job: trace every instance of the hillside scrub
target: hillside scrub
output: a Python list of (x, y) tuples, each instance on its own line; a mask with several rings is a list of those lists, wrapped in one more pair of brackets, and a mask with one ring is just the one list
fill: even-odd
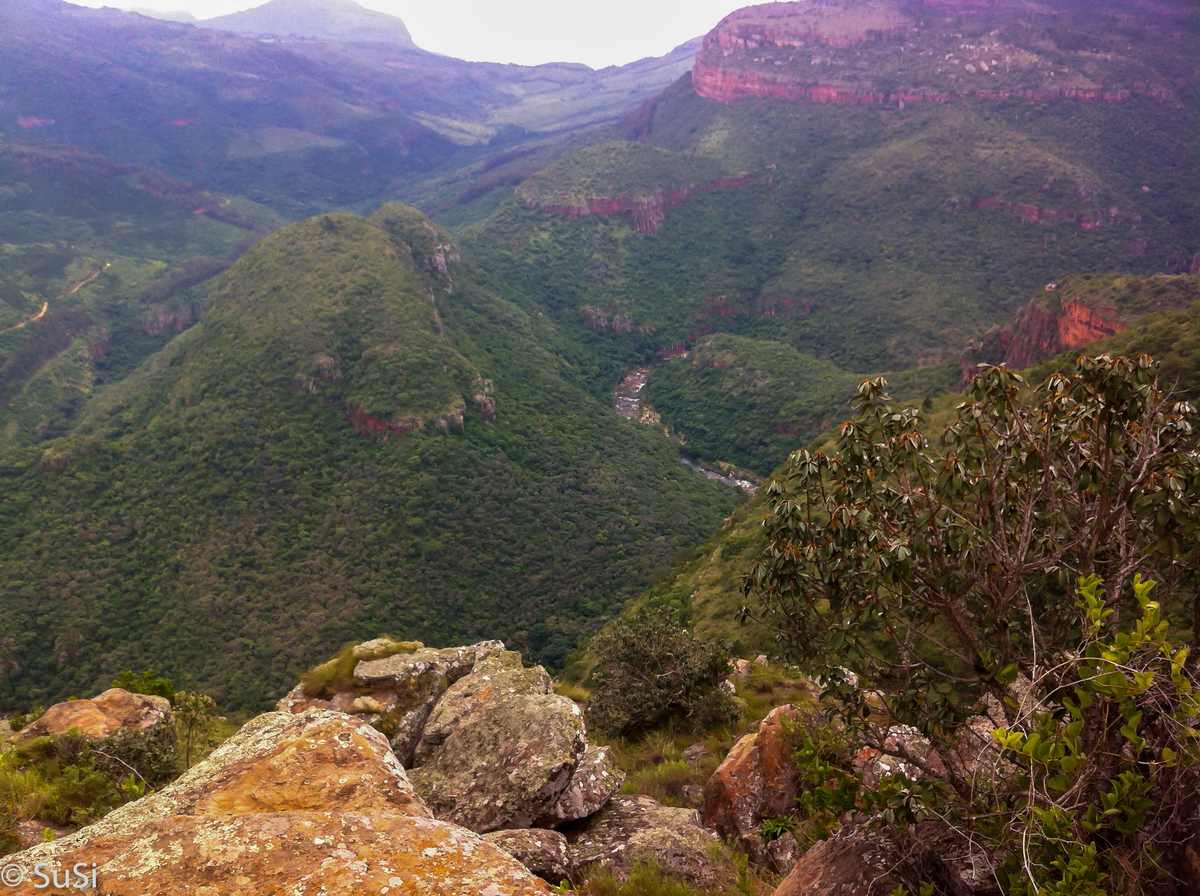
[(0, 655), (16, 669), (0, 683), (0, 705), (13, 709), (92, 690), (124, 669), (154, 667), (188, 691), (203, 691), (231, 710), (267, 708), (317, 659), (383, 632), (436, 645), (497, 636), (552, 667), (645, 584), (651, 571), (717, 528), (741, 496), (681, 466), (676, 443), (623, 419), (583, 389), (583, 374), (562, 360), (553, 326), (500, 297), (469, 261), (454, 261), (454, 241), (413, 210), (390, 205), (372, 219), (333, 214), (286, 227), (261, 241), (220, 277), (205, 316), (127, 378), (99, 390), (66, 436), (41, 446), (0, 451), (0, 568), (7, 583)]
[(619, 736), (652, 730), (675, 716), (690, 719), (704, 729), (732, 722), (737, 713), (721, 685), (729, 670), (729, 657), (720, 646), (697, 638), (676, 622), (672, 611), (665, 609), (641, 609), (616, 621), (593, 638), (589, 647), (597, 662), (592, 672), (593, 693), (588, 708), (589, 719), (602, 731)]
[[(1002, 367), (983, 369), (940, 439), (925, 434), (919, 412), (890, 405), (883, 380), (864, 382), (857, 397), (858, 410), (826, 452), (797, 451), (768, 491), (767, 550), (745, 579), (746, 615), (774, 628), (799, 663), (826, 683), (825, 700), (842, 727), (843, 749), (830, 754), (810, 744), (802, 757), (815, 785), (804, 806), (833, 818), (856, 806), (901, 839), (908, 825), (933, 820), (987, 854), (1010, 893), (1143, 893), (1182, 869), (1174, 846), (1182, 840), (1200, 766), (1194, 668), (1200, 624), (1195, 608), (1200, 558), (1195, 551), (1200, 460), (1193, 408), (1162, 393), (1153, 360), (1100, 355), (1033, 387)], [(850, 759), (864, 749), (901, 758), (901, 770), (868, 784)], [(1190, 631), (1169, 628), (1169, 611), (1188, 619)]]

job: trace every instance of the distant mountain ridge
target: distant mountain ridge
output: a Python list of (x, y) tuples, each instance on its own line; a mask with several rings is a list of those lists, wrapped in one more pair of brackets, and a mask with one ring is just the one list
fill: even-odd
[(261, 6), (200, 21), (201, 26), (247, 34), (293, 36), (351, 43), (380, 43), (415, 49), (410, 33), (400, 18), (365, 8), (352, 0), (270, 0)]
[[(1181, 28), (1190, 16), (1187, 7), (1168, 4), (1155, 6), (1110, 2), (1080, 3), (1068, 0), (1045, 6), (1012, 2), (970, 3), (948, 0), (908, 3), (887, 0), (847, 3), (832, 0), (770, 3), (743, 8), (727, 16), (706, 36), (692, 76), (698, 95), (726, 102), (746, 97), (775, 97), (807, 103), (868, 104), (945, 103), (971, 96), (987, 100), (1068, 98), (1116, 102), (1135, 96), (1173, 103), (1177, 80), (1187, 79), (1190, 64), (1181, 50)], [(1146, 54), (1149, 45), (1157, 45), (1163, 52)], [(1159, 32), (1148, 42), (1143, 32)]]

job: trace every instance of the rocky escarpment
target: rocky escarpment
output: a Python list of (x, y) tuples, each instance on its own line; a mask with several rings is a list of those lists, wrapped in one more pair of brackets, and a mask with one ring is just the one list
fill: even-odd
[(963, 387), (975, 375), (977, 363), (1002, 363), (1013, 369), (1022, 369), (1045, 357), (1084, 346), (1116, 334), (1127, 328), (1128, 324), (1115, 307), (1089, 305), (1079, 301), (1048, 302), (1035, 299), (1019, 311), (1010, 324), (990, 330), (980, 341), (969, 344), (961, 359)]
[(434, 818), (391, 752), (386, 738), (362, 720), (337, 712), (310, 710), (299, 714), (271, 713), (255, 718), (208, 758), (167, 788), (118, 809), (75, 834), (19, 853), (6, 861), (23, 872), (25, 880), (10, 891), (25, 896), (45, 891), (36, 868), (59, 874), (81, 866), (98, 891), (113, 896), (165, 892), (193, 896), (278, 893), (331, 896), (371, 893), (455, 896), (468, 893), (495, 896), (537, 896), (550, 888), (502, 850), (464, 829)]
[(625, 780), (609, 748), (589, 745), (583, 715), (575, 702), (556, 693), (543, 667), (524, 668), (519, 655), (493, 640), (465, 647), (436, 650), (414, 643), (380, 639), (362, 644), (314, 671), (280, 703), (280, 711), (306, 713), (317, 709), (342, 710), (388, 736), (396, 763), (408, 767), (407, 779), (434, 817), (480, 833), (553, 883), (577, 879), (587, 865), (601, 863), (622, 880), (639, 858), (671, 863), (695, 881), (710, 881), (716, 873), (709, 853), (718, 842), (693, 811), (667, 809), (647, 797), (613, 799)]
[(1022, 369), (1048, 356), (1081, 348), (1124, 331), (1142, 315), (1184, 307), (1200, 299), (1200, 280), (1192, 275), (1109, 275), (1071, 277), (1046, 285), (1040, 294), (1017, 312), (1010, 323), (990, 329), (983, 337), (969, 343), (961, 358), (963, 386), (975, 375), (977, 364), (1004, 364), (1013, 369)]
[(748, 175), (739, 177), (719, 178), (709, 182), (668, 191), (656, 190), (649, 199), (632, 199), (624, 196), (610, 197), (596, 197), (579, 204), (539, 204), (533, 201), (527, 201), (527, 207), (538, 210), (575, 219), (589, 215), (604, 217), (618, 216), (630, 220), (639, 233), (653, 233), (661, 227), (669, 210), (703, 193), (747, 186), (756, 182), (757, 178)]
[[(848, 4), (822, 0), (748, 6), (728, 16), (705, 37), (692, 72), (693, 89), (702, 97), (727, 102), (746, 97), (776, 97), (798, 102), (861, 105), (951, 102), (963, 98), (1046, 101), (1061, 98), (1115, 103), (1137, 96), (1172, 103), (1175, 96), (1165, 77), (1149, 67), (1118, 56), (1085, 52), (1092, 38), (1068, 34), (1077, 28), (1083, 36), (1094, 23), (1073, 11), (1023, 5), (1021, 15), (1039, 24), (1052, 25), (1064, 36), (1060, 46), (1038, 35), (1036, 28), (1023, 35), (989, 30), (988, 22), (999, 3), (927, 2), (924, 9), (886, 0)], [(1163, 19), (1163, 40), (1173, 42), (1183, 38)], [(977, 19), (979, 37), (964, 38), (964, 23)], [(1097, 15), (1120, 15), (1119, 8), (1094, 10)]]

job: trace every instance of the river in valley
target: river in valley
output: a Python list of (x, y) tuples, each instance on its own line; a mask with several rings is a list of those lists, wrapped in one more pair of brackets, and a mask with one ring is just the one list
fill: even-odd
[[(643, 419), (642, 409), (642, 391), (646, 384), (651, 366), (639, 366), (632, 369), (617, 386), (614, 391), (614, 409), (622, 416), (631, 420), (640, 420), (645, 423), (658, 422), (658, 417), (655, 413), (652, 420)], [(693, 458), (680, 454), (680, 463), (712, 480), (731, 487), (741, 488), (753, 496), (757, 486), (751, 481), (735, 477), (705, 466)]]

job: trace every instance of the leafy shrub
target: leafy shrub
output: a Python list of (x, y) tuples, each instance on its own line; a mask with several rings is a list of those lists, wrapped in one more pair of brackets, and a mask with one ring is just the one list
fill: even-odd
[(665, 608), (639, 610), (615, 622), (592, 639), (591, 650), (596, 659), (593, 696), (588, 712), (596, 727), (608, 733), (626, 735), (651, 729), (679, 715), (704, 729), (731, 723), (738, 716), (730, 697), (719, 688), (729, 672), (729, 658), (720, 646), (697, 638), (675, 621), (672, 612)]
[(34, 705), (27, 713), (16, 713), (8, 719), (11, 731), (16, 732), (38, 720), (46, 712), (46, 707), (39, 705)]
[(116, 731), (93, 748), (96, 766), (114, 780), (120, 780), (126, 776), (132, 775), (146, 787), (157, 789), (175, 778), (178, 773), (177, 749), (173, 729), (163, 727), (158, 731), (147, 731), (123, 728)]
[[(745, 580), (762, 613), (787, 639), (795, 656), (826, 682), (824, 700), (839, 723), (838, 737), (819, 744), (805, 739), (797, 755), (810, 785), (801, 806), (832, 828), (846, 811), (862, 812), (901, 838), (908, 825), (935, 818), (948, 822), (949, 837), (967, 837), (1007, 874), (1008, 893), (1146, 894), (1179, 857), (1172, 852), (1191, 833), (1184, 822), (1194, 808), (1200, 741), (1192, 722), (1200, 711), (1189, 650), (1177, 648), (1139, 567), (1160, 578), (1164, 601), (1193, 617), (1199, 558), (1195, 551), (1200, 464), (1194, 409), (1161, 395), (1150, 358), (1080, 358), (1073, 376), (1055, 375), (1034, 391), (1004, 367), (986, 369), (973, 383), (938, 445), (925, 437), (917, 411), (889, 407), (880, 380), (861, 385), (859, 414), (844, 426), (830, 454), (795, 452), (784, 479), (771, 484), (767, 552)], [(868, 780), (849, 761), (863, 750), (898, 757), (909, 771)]]

